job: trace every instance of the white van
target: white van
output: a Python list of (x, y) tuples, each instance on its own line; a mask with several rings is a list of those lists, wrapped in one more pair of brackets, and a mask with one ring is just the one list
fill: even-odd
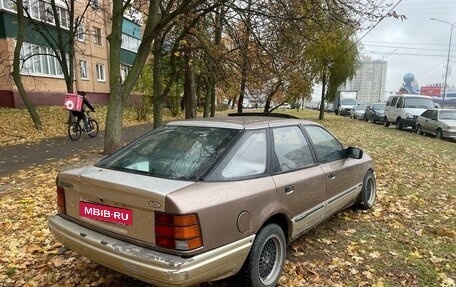
[(388, 128), (391, 123), (395, 125), (397, 129), (402, 129), (405, 127), (409, 126), (415, 129), (416, 127), (416, 121), (419, 115), (421, 115), (425, 110), (434, 108), (435, 106), (434, 102), (432, 97), (420, 95), (404, 94), (398, 94), (400, 95), (391, 96), (388, 98), (385, 109), (384, 125)]

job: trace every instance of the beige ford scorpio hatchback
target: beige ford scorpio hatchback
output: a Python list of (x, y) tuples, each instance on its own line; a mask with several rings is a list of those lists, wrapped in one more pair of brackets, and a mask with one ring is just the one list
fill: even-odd
[(364, 209), (372, 208), (376, 198), (376, 186), (372, 159), (357, 148), (346, 148), (322, 126), (312, 122), (298, 119), (266, 116), (235, 116), (231, 117), (197, 119), (172, 122), (149, 133), (93, 166), (62, 172), (57, 176), (57, 196), (58, 214), (49, 218), (49, 228), (55, 238), (69, 248), (101, 264), (138, 279), (160, 286), (186, 286), (227, 277), (239, 273), (244, 286), (275, 286), (279, 280), (286, 256), (286, 245), (317, 224), (343, 208), (354, 205)]

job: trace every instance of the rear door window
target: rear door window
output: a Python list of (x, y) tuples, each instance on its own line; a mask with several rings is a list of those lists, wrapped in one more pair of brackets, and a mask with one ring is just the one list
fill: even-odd
[(397, 97), (393, 98), (393, 99), (391, 103), (391, 107), (392, 105), (393, 107), (397, 105), (396, 104), (398, 100), (398, 98)]
[(398, 100), (396, 106), (398, 108), (403, 108), (404, 104), (404, 99), (405, 98), (402, 97), (398, 98)]

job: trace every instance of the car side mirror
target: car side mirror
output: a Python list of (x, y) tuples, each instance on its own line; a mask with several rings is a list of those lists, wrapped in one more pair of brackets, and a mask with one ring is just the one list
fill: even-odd
[(363, 150), (355, 147), (348, 147), (346, 150), (346, 154), (348, 158), (359, 159), (361, 159), (363, 156)]

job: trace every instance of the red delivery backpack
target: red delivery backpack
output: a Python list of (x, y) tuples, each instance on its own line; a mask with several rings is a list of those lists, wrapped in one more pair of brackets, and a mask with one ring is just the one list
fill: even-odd
[(71, 111), (81, 111), (83, 103), (83, 98), (81, 95), (75, 94), (67, 94), (65, 95), (64, 104), (64, 109)]

